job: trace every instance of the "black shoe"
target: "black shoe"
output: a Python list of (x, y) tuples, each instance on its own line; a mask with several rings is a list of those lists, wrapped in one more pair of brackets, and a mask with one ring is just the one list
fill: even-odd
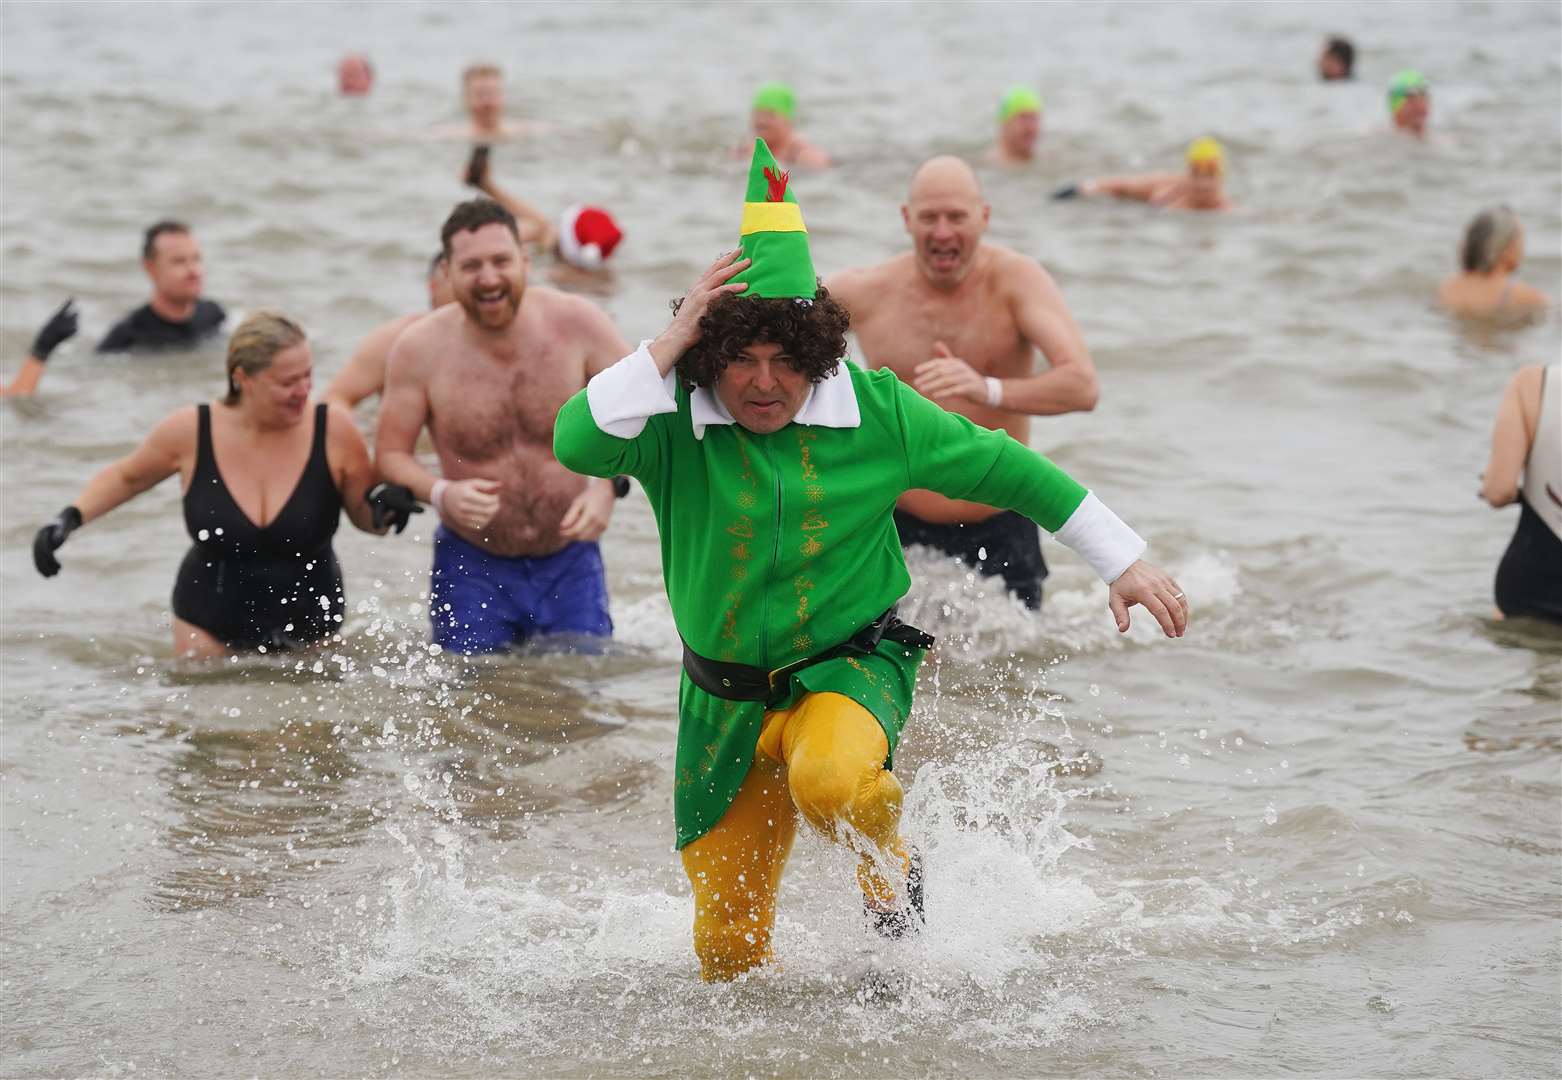
[(920, 933), (926, 921), (925, 914), (922, 875), (922, 861), (919, 849), (913, 848), (910, 855), (910, 862), (906, 882), (906, 905), (891, 911), (877, 911), (870, 908), (865, 909), (876, 932), (885, 939), (896, 940)]

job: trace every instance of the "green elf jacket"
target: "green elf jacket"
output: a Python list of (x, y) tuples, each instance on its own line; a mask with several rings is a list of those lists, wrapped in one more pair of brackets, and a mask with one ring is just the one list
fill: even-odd
[[(678, 631), (689, 647), (704, 657), (774, 670), (842, 643), (905, 595), (910, 581), (891, 514), (897, 497), (911, 488), (1022, 512), (1081, 553), (1109, 582), (1143, 553), (1144, 542), (1065, 472), (1003, 432), (985, 429), (934, 404), (886, 371), (867, 372), (846, 362), (815, 386), (792, 423), (772, 434), (756, 434), (735, 423), (710, 389), (684, 390), (673, 375), (661, 376), (644, 343), (636, 352), (600, 374), (562, 407), (555, 424), (555, 454), (564, 467), (590, 476), (632, 475), (643, 485), (658, 523), (665, 585)], [(705, 834), (724, 814), (750, 768), (766, 704), (720, 699), (681, 676), (675, 779), (676, 840), (680, 848)], [(785, 707), (808, 690), (841, 692), (867, 708), (883, 726), (892, 754), (909, 711), (922, 651), (885, 641), (874, 654), (830, 659), (794, 673)]]

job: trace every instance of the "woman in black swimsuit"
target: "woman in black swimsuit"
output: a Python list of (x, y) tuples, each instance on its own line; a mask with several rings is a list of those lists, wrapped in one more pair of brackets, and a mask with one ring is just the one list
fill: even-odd
[(378, 483), (363, 440), (349, 414), (338, 406), (310, 405), (312, 357), (302, 330), (283, 315), (262, 311), (245, 318), (230, 339), (227, 362), (228, 393), (220, 402), (182, 408), (163, 420), (134, 452), (95, 475), (75, 502), (36, 535), (33, 557), (40, 572), (51, 577), (60, 567), (53, 554), (70, 532), (178, 472), (184, 484), (183, 513), (193, 544), (180, 567), (173, 594), (175, 648), (182, 657), (220, 656), (232, 651), (280, 648), (319, 642), (339, 630), (344, 608), (341, 573), (331, 543), (343, 508), (358, 529), (381, 534), (393, 522), (399, 532), (417, 506), (404, 489)]

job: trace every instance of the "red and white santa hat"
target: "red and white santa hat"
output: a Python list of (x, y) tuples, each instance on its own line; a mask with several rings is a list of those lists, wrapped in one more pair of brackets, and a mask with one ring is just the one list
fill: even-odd
[(594, 206), (578, 204), (564, 211), (560, 216), (558, 244), (559, 251), (563, 258), (574, 266), (590, 270), (600, 269), (624, 235), (608, 211)]

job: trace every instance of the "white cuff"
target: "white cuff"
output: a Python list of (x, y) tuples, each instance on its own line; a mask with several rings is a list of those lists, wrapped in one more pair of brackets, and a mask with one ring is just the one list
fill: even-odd
[(632, 439), (642, 432), (650, 416), (676, 411), (676, 375), (671, 372), (665, 377), (660, 374), (648, 348), (648, 339), (641, 342), (636, 351), (593, 377), (587, 384), (587, 399), (592, 418), (601, 431), (619, 438)]
[(1084, 559), (1104, 582), (1110, 584), (1144, 554), (1148, 544), (1092, 493), (1088, 494), (1061, 528), (1054, 534), (1055, 538)]

